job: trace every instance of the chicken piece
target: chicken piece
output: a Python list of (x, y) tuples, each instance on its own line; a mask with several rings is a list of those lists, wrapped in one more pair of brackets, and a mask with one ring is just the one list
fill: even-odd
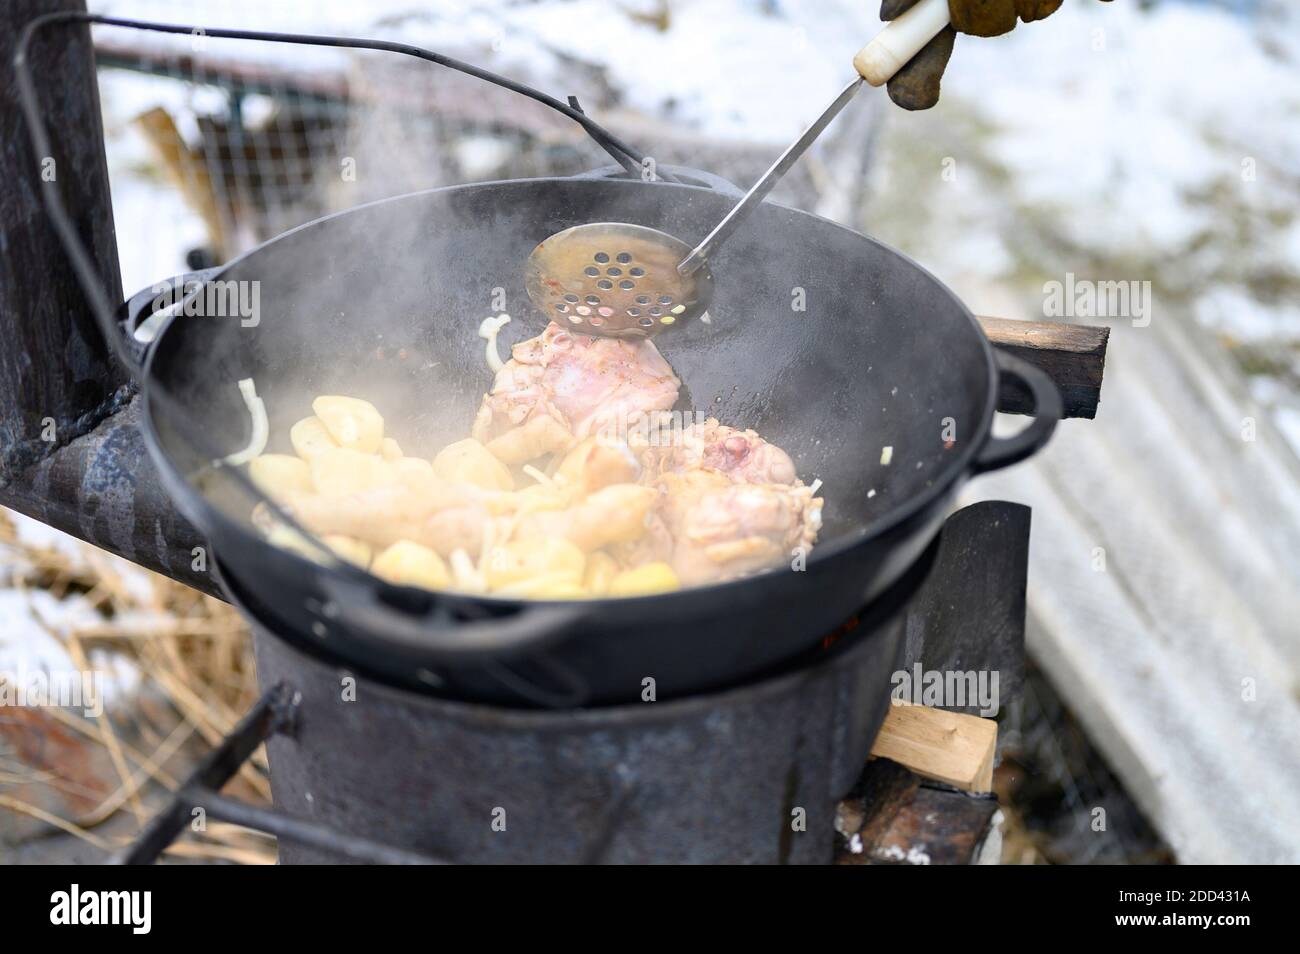
[(684, 585), (713, 583), (765, 569), (793, 559), (797, 551), (810, 549), (820, 527), (822, 500), (813, 496), (811, 488), (775, 483), (738, 483), (722, 471), (697, 469), (680, 474), (667, 473), (658, 480), (663, 493), (659, 510), (673, 540), (670, 564)]
[[(541, 335), (513, 346), (511, 359), (498, 371), (491, 392), (485, 397), (474, 422), (472, 435), (507, 464), (520, 463), (566, 447), (556, 446), (561, 434), (568, 434), (570, 444), (597, 433), (621, 434), (630, 419), (653, 411), (670, 409), (677, 400), (680, 381), (649, 339), (598, 338), (572, 333), (552, 322)], [(561, 427), (533, 424), (527, 439), (516, 443), (495, 443), (540, 419), (549, 419)], [(535, 450), (532, 457), (517, 456)]]
[(647, 479), (653, 480), (663, 473), (683, 473), (693, 469), (704, 468), (722, 473), (737, 483), (795, 484), (796, 470), (791, 458), (779, 447), (766, 441), (753, 430), (742, 430), (721, 424), (713, 417), (678, 432), (660, 436), (666, 443), (647, 448), (641, 457)]

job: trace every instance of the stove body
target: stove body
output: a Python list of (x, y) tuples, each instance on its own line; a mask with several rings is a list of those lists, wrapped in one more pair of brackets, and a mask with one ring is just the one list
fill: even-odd
[[(358, 837), (460, 863), (828, 863), (832, 858), (834, 805), (854, 784), (890, 701), (884, 687), (900, 664), (905, 621), (901, 619), (807, 668), (743, 687), (681, 700), (575, 711), (512, 710), (448, 701), (387, 686), (308, 654), (260, 625), (254, 627), (259, 678), (265, 686), (284, 681), (296, 692), (295, 732), (267, 741), (276, 810)], [(344, 856), (281, 839), (281, 863), (338, 863)]]
[[(812, 657), (764, 680), (669, 701), (577, 710), (508, 709), (445, 699), (351, 672), (329, 656), (321, 640), (274, 627), (226, 587), (252, 625), (263, 696), (200, 764), (133, 843), (112, 857), (116, 863), (153, 863), (202, 807), (207, 817), (277, 835), (282, 863), (369, 862), (373, 863), (740, 862), (760, 863), (895, 862), (896, 851), (871, 854), (842, 827), (846, 804), (877, 848), (893, 835), (889, 819), (872, 815), (884, 789), (863, 769), (901, 672), (988, 669), (1001, 673), (1004, 703), (1017, 695), (1022, 661), (1029, 510), (1021, 505), (986, 501), (953, 514), (920, 562), (876, 606), (848, 622)], [(989, 827), (996, 801), (956, 814), (974, 819), (955, 828), (940, 817), (970, 806), (971, 797), (958, 793), (926, 808), (904, 825), (904, 838), (922, 838), (927, 856), (968, 863)], [(224, 796), (220, 790), (264, 741), (269, 749), (274, 807), (261, 807)], [(903, 816), (896, 796), (889, 816)]]

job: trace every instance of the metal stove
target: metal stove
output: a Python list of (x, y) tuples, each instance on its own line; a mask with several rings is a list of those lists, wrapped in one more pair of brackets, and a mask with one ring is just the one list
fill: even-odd
[[(1016, 504), (991, 503), (967, 508), (951, 518), (921, 564), (890, 593), (887, 601), (908, 601), (909, 611), (882, 629), (871, 618), (889, 613), (887, 604), (829, 636), (821, 650), (776, 676), (728, 690), (671, 701), (563, 711), (505, 709), (448, 700), (400, 689), (341, 667), (277, 628), (267, 611), (241, 603), (253, 625), (260, 681), (269, 688), (260, 703), (200, 768), (119, 862), (153, 861), (201, 807), (208, 816), (277, 834), (281, 863), (823, 863), (856, 857), (876, 799), (897, 796), (897, 776), (886, 785), (863, 774), (876, 730), (891, 699), (878, 690), (889, 674), (876, 668), (998, 667), (1005, 701), (1019, 688), (1029, 510)], [(264, 739), (268, 744), (275, 809), (251, 806), (217, 794), (221, 786)], [(972, 854), (996, 804), (984, 798), (964, 831)], [(884, 655), (867, 642), (881, 640), (892, 646)], [(943, 611), (956, 605), (976, 613), (970, 616)], [(857, 800), (847, 809), (840, 801), (852, 792)]]

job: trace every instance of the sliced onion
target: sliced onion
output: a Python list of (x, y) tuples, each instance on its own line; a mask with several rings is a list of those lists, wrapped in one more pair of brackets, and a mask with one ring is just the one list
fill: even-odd
[(263, 400), (257, 395), (255, 384), (251, 377), (238, 381), (238, 387), (252, 419), (252, 431), (249, 444), (245, 449), (223, 458), (222, 463), (234, 466), (246, 464), (263, 453), (269, 440), (269, 421)]
[(450, 554), (449, 563), (456, 588), (471, 592), (485, 592), (487, 588), (483, 575), (478, 569), (468, 553), (463, 549), (456, 549)]
[(485, 356), (488, 365), (494, 373), (499, 372), (503, 366), (503, 362), (499, 355), (497, 344), (497, 337), (501, 329), (511, 321), (511, 317), (504, 313), (495, 317), (491, 316), (483, 319), (478, 330), (478, 335), (486, 340)]
[(522, 473), (532, 478), (542, 485), (549, 486), (554, 486), (555, 482), (552, 478), (531, 464), (525, 464), (521, 469)]

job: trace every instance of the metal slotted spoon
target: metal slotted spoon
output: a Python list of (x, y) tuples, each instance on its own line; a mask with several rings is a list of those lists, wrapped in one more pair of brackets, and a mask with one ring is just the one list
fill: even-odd
[(707, 262), (859, 90), (864, 81), (875, 87), (885, 83), (950, 22), (947, 0), (924, 0), (891, 22), (853, 58), (858, 74), (695, 248), (661, 230), (629, 223), (607, 222), (583, 224), (560, 231), (537, 245), (527, 260), (524, 282), (532, 304), (551, 320), (565, 322), (586, 334), (616, 337), (643, 337), (653, 335), (672, 325), (699, 317), (709, 308), (714, 282)]

